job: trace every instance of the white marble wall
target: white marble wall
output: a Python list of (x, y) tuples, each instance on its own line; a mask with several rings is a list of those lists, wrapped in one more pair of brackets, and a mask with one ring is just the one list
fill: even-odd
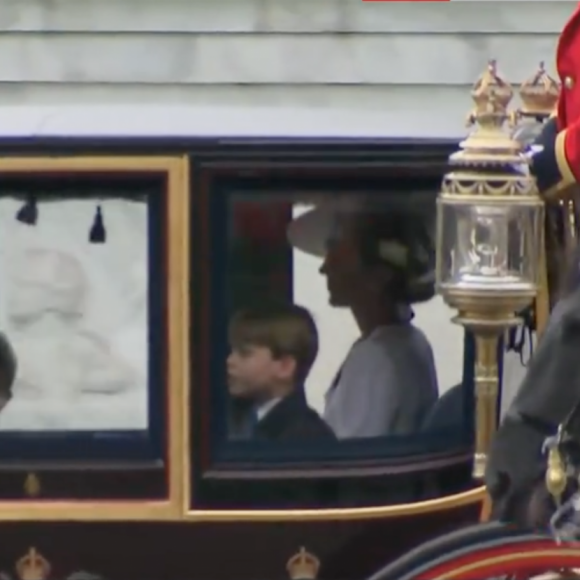
[(551, 64), (557, 35), (575, 4), (571, 1), (493, 3), (493, 10), (487, 1), (440, 4), (418, 3), (366, 3), (349, 0), (222, 0), (215, 2), (197, 0), (67, 0), (3, 0), (0, 16), (0, 103), (55, 103), (122, 102), (266, 106), (293, 106), (368, 109), (396, 109), (407, 112), (400, 122), (412, 122), (412, 110), (430, 108), (435, 115), (457, 116), (470, 107), (468, 90), (489, 57), (497, 57), (506, 76), (517, 82), (532, 73), (542, 58)]
[[(497, 58), (506, 77), (517, 84), (533, 73), (542, 59), (552, 71), (557, 35), (576, 5), (574, 1), (463, 2), (439, 3), (366, 3), (354, 0), (68, 0), (3, 0), (0, 12), (0, 111), (2, 106), (118, 104), (206, 106), (227, 107), (279, 110), (281, 118), (291, 124), (292, 110), (312, 111), (333, 110), (351, 119), (376, 112), (389, 113), (383, 135), (436, 137), (456, 136), (470, 107), (469, 89), (490, 58)], [(303, 275), (315, 279), (315, 264), (308, 265)], [(322, 393), (317, 392), (313, 398), (319, 407)], [(449, 387), (456, 375), (441, 382)], [(225, 121), (215, 114), (216, 124)]]

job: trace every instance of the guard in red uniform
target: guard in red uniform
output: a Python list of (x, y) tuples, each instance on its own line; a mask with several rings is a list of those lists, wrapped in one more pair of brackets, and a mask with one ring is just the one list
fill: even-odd
[[(492, 443), (486, 475), (486, 484), (493, 502), (493, 515), (499, 519), (537, 525), (545, 524), (555, 507), (546, 491), (544, 481), (546, 458), (542, 451), (546, 439), (553, 436), (570, 411), (580, 400), (580, 285), (576, 284), (569, 294), (557, 303), (530, 363), (525, 377)], [(562, 198), (571, 187), (580, 182), (580, 4), (562, 32), (557, 52), (557, 67), (562, 86), (556, 114), (544, 126), (532, 149), (531, 171), (535, 175), (541, 195), (548, 200)], [(573, 435), (580, 438), (580, 425), (576, 425), (578, 433)], [(575, 263), (576, 273), (580, 272), (580, 263)], [(570, 490), (578, 486), (578, 481), (573, 481)]]
[(547, 199), (552, 199), (571, 186), (580, 182), (580, 3), (561, 34), (557, 50), (557, 69), (562, 85), (562, 89), (557, 109), (554, 116), (545, 125), (536, 143), (543, 148), (532, 156), (532, 172), (536, 178), (540, 192)]

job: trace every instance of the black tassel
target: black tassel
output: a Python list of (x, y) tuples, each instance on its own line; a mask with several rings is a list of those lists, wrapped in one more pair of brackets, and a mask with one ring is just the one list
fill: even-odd
[(89, 239), (90, 243), (106, 243), (106, 230), (104, 224), (101, 206), (97, 206), (95, 217), (89, 235)]
[(38, 217), (38, 210), (35, 196), (29, 195), (24, 205), (20, 208), (16, 214), (16, 220), (24, 224), (34, 226), (32, 225), (36, 225)]
[(508, 330), (505, 348), (506, 352), (512, 351), (518, 354), (521, 362), (522, 366), (527, 366), (533, 353), (533, 334), (535, 331), (535, 310), (533, 306), (527, 308), (519, 313), (522, 319), (522, 325), (513, 327)]

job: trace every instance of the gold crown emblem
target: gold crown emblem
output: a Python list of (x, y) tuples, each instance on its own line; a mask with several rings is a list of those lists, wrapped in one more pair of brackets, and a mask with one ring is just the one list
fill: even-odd
[(317, 577), (320, 565), (320, 561), (312, 554), (306, 551), (304, 547), (301, 547), (298, 553), (290, 558), (287, 563), (287, 570), (291, 580), (315, 580)]
[(556, 106), (560, 92), (560, 84), (546, 72), (544, 62), (541, 62), (537, 71), (532, 77), (522, 83), (519, 93), (522, 103), (521, 114), (529, 116), (546, 117), (550, 115)]
[(491, 60), (483, 73), (476, 82), (473, 87), (471, 93), (472, 98), (476, 106), (472, 114), (472, 118), (477, 118), (483, 115), (496, 114), (505, 115), (509, 104), (513, 96), (513, 90), (510, 84), (500, 76), (497, 70), (497, 61)]
[(48, 561), (34, 548), (30, 548), (27, 554), (18, 561), (15, 567), (19, 580), (47, 580), (49, 576), (51, 567)]

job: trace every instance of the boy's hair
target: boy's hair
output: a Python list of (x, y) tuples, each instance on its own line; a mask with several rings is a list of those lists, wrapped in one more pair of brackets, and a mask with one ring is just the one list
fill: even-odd
[(311, 314), (306, 308), (292, 304), (286, 305), (271, 305), (238, 311), (231, 320), (229, 328), (229, 342), (233, 349), (248, 345), (262, 346), (268, 348), (276, 359), (285, 356), (290, 356), (296, 360), (295, 383), (302, 383), (308, 375), (318, 353), (318, 334), (316, 325)]

